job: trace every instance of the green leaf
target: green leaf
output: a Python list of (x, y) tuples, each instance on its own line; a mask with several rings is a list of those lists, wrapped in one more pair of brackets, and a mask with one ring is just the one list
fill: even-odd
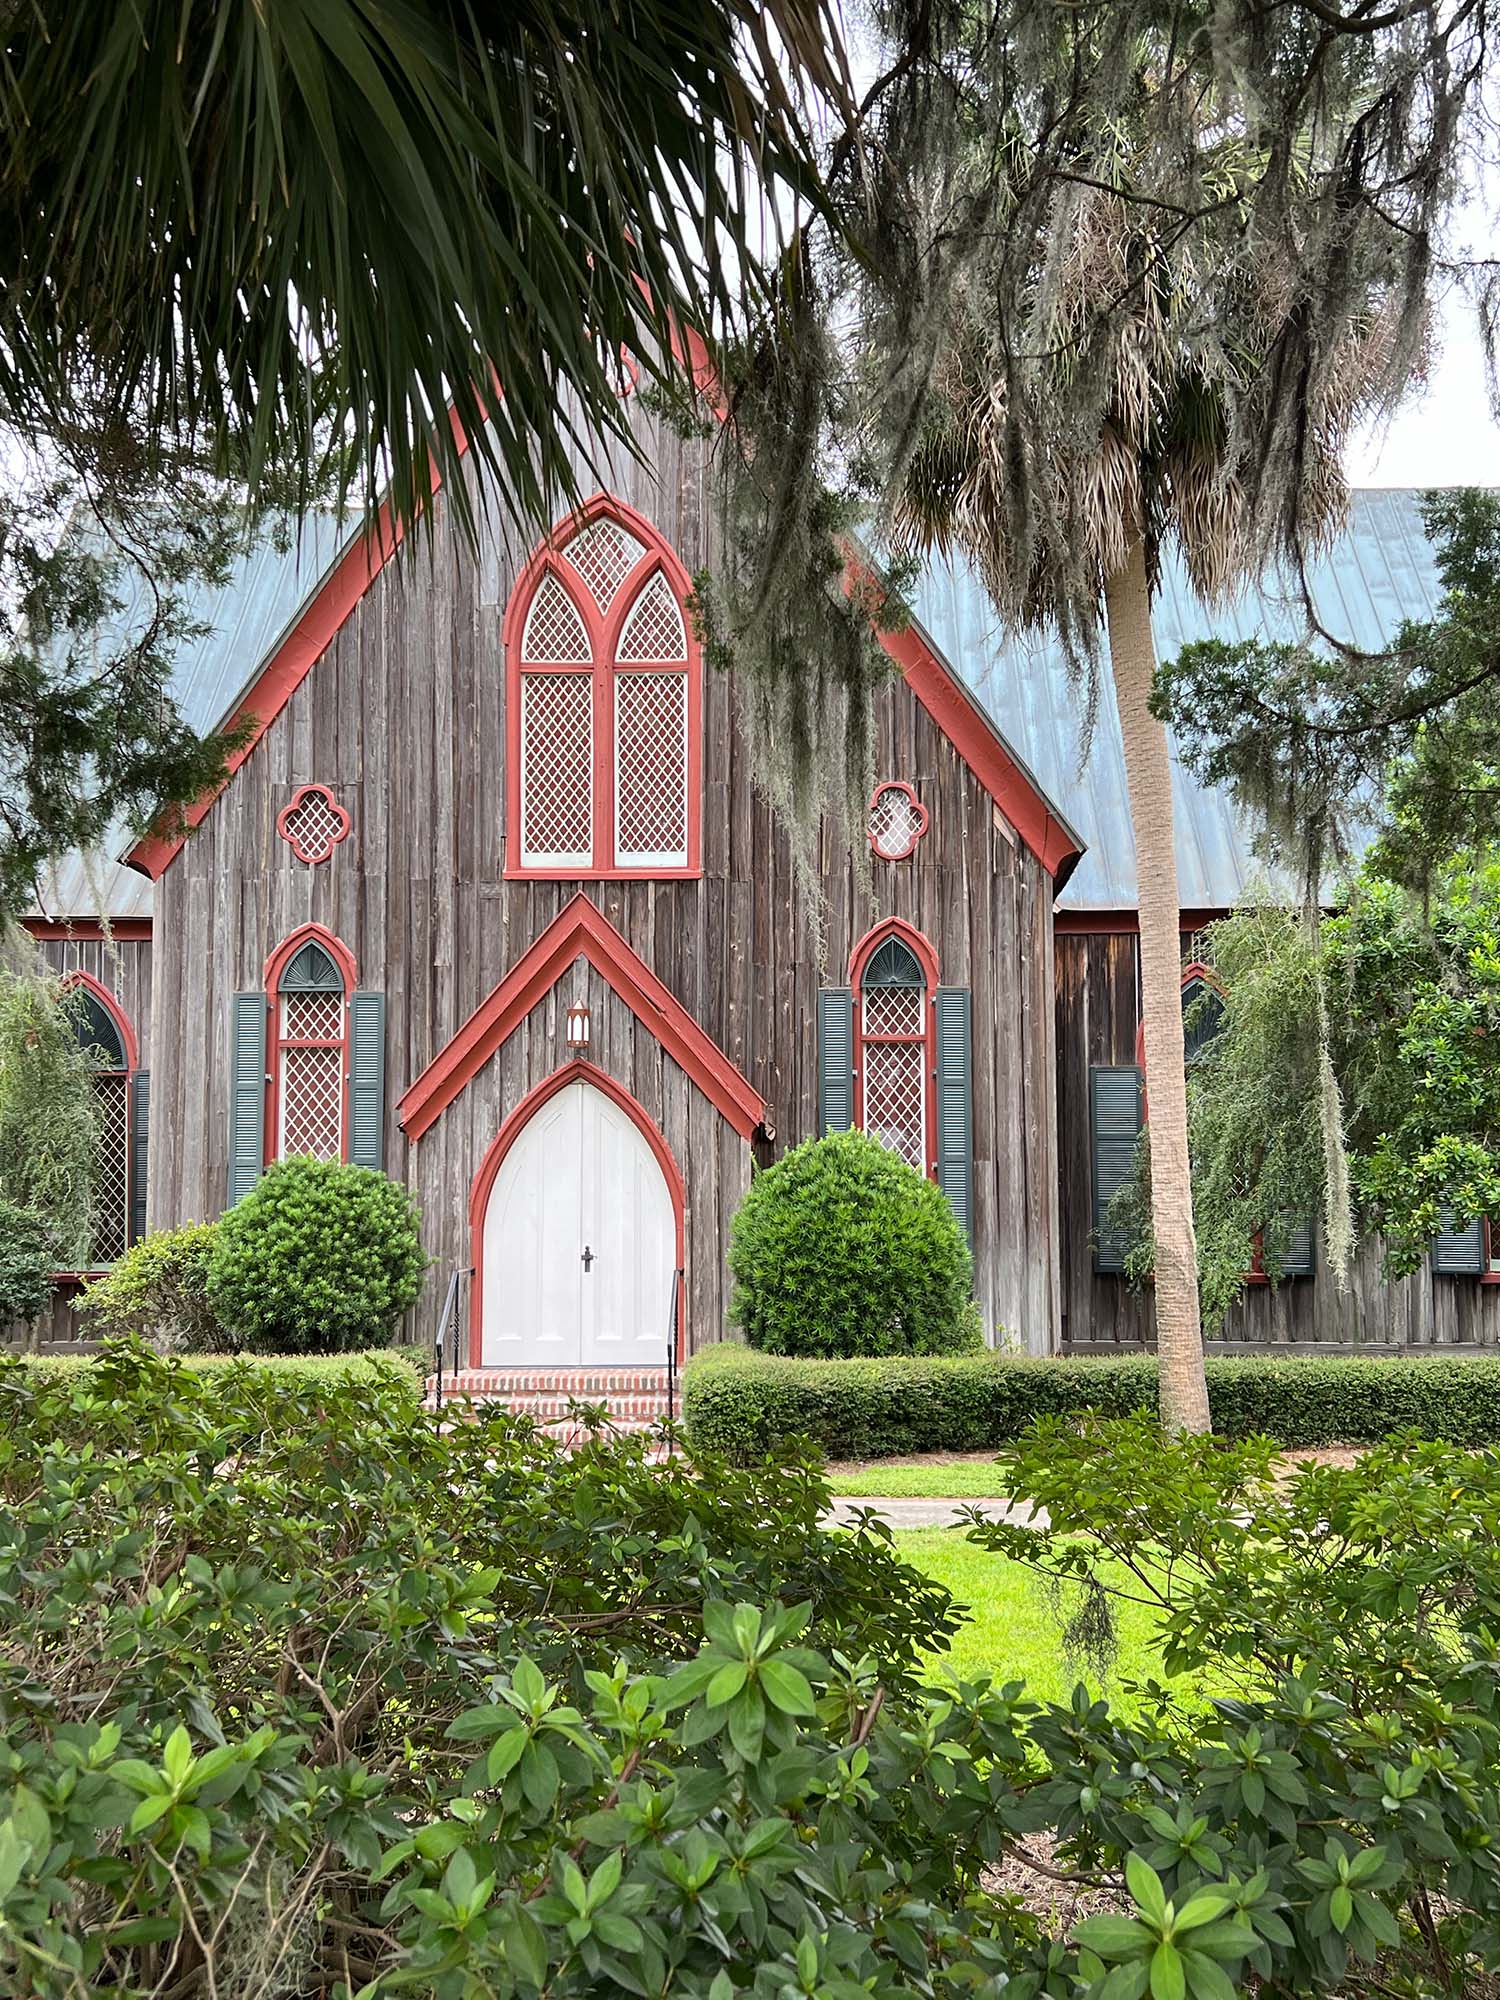
[(1163, 1940), (1154, 1951), (1150, 1963), (1150, 1989), (1153, 2000), (1185, 2000), (1186, 1978), (1182, 1955), (1170, 1940)]
[(133, 1835), (139, 1834), (160, 1821), (173, 1805), (172, 1797), (168, 1794), (161, 1793), (142, 1800), (134, 1810), (129, 1825), (129, 1832)]
[(1234, 1899), (1227, 1893), (1216, 1890), (1196, 1892), (1176, 1914), (1174, 1920), (1174, 1931), (1179, 1933), (1192, 1930), (1209, 1923), (1232, 1907)]
[(772, 1657), (762, 1664), (759, 1674), (760, 1683), (766, 1697), (781, 1712), (794, 1716), (810, 1716), (816, 1713), (813, 1691), (805, 1676), (785, 1662)]
[(736, 1697), (745, 1686), (748, 1676), (748, 1666), (743, 1662), (735, 1660), (726, 1663), (718, 1669), (707, 1688), (705, 1698), (711, 1708), (723, 1707)]
[(191, 1740), (186, 1729), (179, 1724), (169, 1737), (164, 1750), (163, 1767), (175, 1790), (180, 1789), (193, 1763)]
[(1147, 1915), (1159, 1923), (1165, 1915), (1166, 1897), (1160, 1877), (1140, 1855), (1133, 1852), (1126, 1856), (1125, 1869), (1128, 1888), (1138, 1907)]
[(507, 1963), (523, 1983), (539, 1989), (546, 1983), (548, 1967), (545, 1933), (524, 1908), (517, 1908), (507, 1916), (500, 1933)]
[(1094, 1951), (1103, 1959), (1117, 1959), (1145, 1951), (1152, 1943), (1152, 1934), (1135, 1919), (1111, 1913), (1104, 1913), (1084, 1920), (1078, 1924), (1074, 1934), (1078, 1943)]
[(1353, 1900), (1351, 1891), (1342, 1883), (1334, 1887), (1330, 1894), (1329, 1903), (1330, 1918), (1335, 1929), (1341, 1936), (1347, 1932), (1353, 1916)]
[(499, 1784), (521, 1759), (530, 1740), (529, 1733), (525, 1725), (517, 1725), (492, 1743), (486, 1759), (486, 1776), (491, 1785)]

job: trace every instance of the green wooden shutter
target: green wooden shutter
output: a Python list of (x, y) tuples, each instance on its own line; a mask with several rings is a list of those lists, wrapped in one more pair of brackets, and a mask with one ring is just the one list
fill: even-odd
[(971, 996), (967, 989), (942, 987), (935, 995), (937, 1118), (937, 1177), (964, 1229), (972, 1239), (973, 1225), (972, 1051)]
[(352, 1164), (384, 1170), (385, 1077), (385, 995), (377, 991), (355, 991), (350, 1002), (350, 1130), (349, 1157)]
[(829, 988), (820, 990), (818, 1004), (818, 1115), (820, 1135), (852, 1129), (854, 1121), (853, 1054), (853, 1002), (850, 988)]
[(1444, 1228), (1434, 1239), (1431, 1251), (1431, 1268), (1435, 1275), (1468, 1276), (1483, 1275), (1485, 1268), (1485, 1236), (1483, 1218), (1476, 1218), (1462, 1228)]
[(1313, 1217), (1305, 1217), (1291, 1232), (1282, 1259), (1282, 1275), (1288, 1277), (1313, 1276), (1316, 1264), (1316, 1233)]
[(230, 1045), (229, 1153), (227, 1199), (231, 1207), (257, 1182), (264, 1168), (267, 1003), (263, 992), (238, 993), (233, 997)]
[(1092, 1067), (1089, 1072), (1092, 1182), (1092, 1219), (1095, 1244), (1095, 1269), (1102, 1273), (1122, 1273), (1126, 1244), (1117, 1231), (1106, 1231), (1104, 1218), (1111, 1199), (1130, 1174), (1142, 1120), (1142, 1071), (1136, 1066)]
[(133, 1244), (146, 1233), (147, 1184), (149, 1149), (149, 1071), (138, 1070), (131, 1079), (130, 1130), (130, 1187), (129, 1242)]

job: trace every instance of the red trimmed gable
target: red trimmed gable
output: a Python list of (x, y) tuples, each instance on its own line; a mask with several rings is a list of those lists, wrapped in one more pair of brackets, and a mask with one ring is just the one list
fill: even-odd
[(400, 1098), (397, 1109), (401, 1126), (414, 1141), (426, 1132), (578, 957), (583, 955), (743, 1139), (749, 1140), (764, 1117), (765, 1101), (581, 890), (547, 927)]

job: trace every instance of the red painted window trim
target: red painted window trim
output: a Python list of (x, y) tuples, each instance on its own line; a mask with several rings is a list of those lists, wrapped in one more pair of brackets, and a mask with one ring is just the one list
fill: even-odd
[(139, 1066), (138, 1044), (131, 1021), (116, 996), (93, 975), (80, 969), (65, 973), (60, 982), (64, 991), (85, 988), (102, 1004), (120, 1035), (125, 1061), (125, 1071), (101, 1071), (105, 1075), (133, 1074)]
[[(124, 1129), (126, 1204), (125, 1248), (130, 1248), (130, 1223), (135, 1197), (133, 1131), (134, 1100), (133, 1079), (139, 1066), (139, 1047), (131, 1020), (116, 996), (93, 975), (77, 968), (63, 975), (60, 986), (66, 991), (82, 988), (90, 992), (106, 1010), (119, 1035), (124, 1059), (124, 1069), (95, 1070), (96, 1077), (123, 1078), (125, 1084)], [(108, 1273), (109, 1266), (101, 1266), (84, 1273), (54, 1273), (54, 1279), (60, 1283), (73, 1277), (83, 1281)]]
[(878, 845), (873, 829), (867, 827), (867, 836), (872, 852), (878, 860), (889, 865), (896, 865), (913, 857), (930, 824), (930, 817), (912, 785), (905, 780), (881, 780), (874, 786), (867, 810), (868, 816), (872, 818), (882, 794), (889, 791), (898, 791), (905, 794), (915, 813), (916, 826), (911, 843), (902, 853), (893, 855), (886, 852)]
[(482, 1370), (482, 1313), (485, 1210), (495, 1179), (506, 1155), (532, 1117), (554, 1095), (573, 1082), (585, 1082), (601, 1091), (630, 1117), (646, 1139), (663, 1170), (673, 1203), (679, 1292), (677, 1320), (678, 1361), (687, 1358), (686, 1295), (686, 1187), (679, 1165), (659, 1127), (629, 1090), (587, 1057), (569, 1060), (534, 1087), (516, 1104), (487, 1148), (472, 1182), (469, 1209), (471, 1260), (469, 1366)]
[[(876, 925), (857, 942), (851, 954), (849, 972), (852, 999), (854, 1062), (854, 1127), (865, 1130), (864, 1081), (863, 974), (869, 962), (880, 945), (893, 935), (912, 950), (920, 963), (925, 981), (923, 1012), (923, 1074), (924, 1170), (928, 1179), (937, 1181), (936, 1072), (935, 1001), (939, 981), (939, 962), (930, 941), (903, 919), (889, 918)], [(875, 1037), (882, 1042), (917, 1038)]]
[(350, 999), (357, 985), (358, 963), (346, 945), (322, 924), (309, 922), (293, 930), (268, 956), (263, 972), (267, 1010), (267, 1043), (269, 1080), (265, 1095), (264, 1158), (268, 1164), (281, 1158), (279, 1131), (284, 1051), (297, 1046), (334, 1046), (328, 1042), (305, 1042), (284, 1037), (281, 1032), (280, 979), (293, 956), (308, 942), (317, 942), (332, 958), (344, 982), (340, 1014), (341, 1036), (338, 1045), (341, 1052), (340, 1161), (348, 1162), (350, 1138)]
[(1500, 1285), (1500, 1268), (1496, 1268), (1497, 1251), (1496, 1246), (1496, 1220), (1491, 1217), (1484, 1217), (1484, 1268), (1479, 1276), (1482, 1284)]
[[(276, 823), (278, 834), (287, 844), (298, 861), (310, 866), (317, 866), (330, 859), (335, 848), (347, 838), (352, 822), (350, 813), (339, 801), (331, 787), (320, 782), (299, 785), (286, 805), (278, 815)], [(291, 819), (306, 798), (313, 794), (320, 795), (339, 822), (339, 829), (332, 838), (326, 852), (315, 854), (305, 851), (289, 827)]]
[(749, 1140), (764, 1117), (765, 1101), (602, 913), (581, 890), (552, 921), (399, 1099), (398, 1114), (402, 1127), (413, 1141), (423, 1135), (580, 955), (586, 958), (743, 1139)]
[[(501, 632), (506, 656), (507, 779), (505, 879), (566, 880), (695, 879), (701, 875), (702, 725), (702, 652), (686, 607), (693, 583), (679, 557), (651, 522), (616, 496), (601, 492), (559, 523), (533, 553), (511, 593)], [(659, 568), (679, 603), (686, 640), (687, 723), (687, 862), (681, 866), (627, 866), (614, 859), (615, 675), (652, 668), (617, 665), (615, 655), (624, 626), (643, 588)], [(588, 673), (593, 693), (593, 857), (590, 865), (527, 865), (521, 859), (521, 683), (524, 671)], [(590, 641), (590, 665), (523, 668), (520, 656), (527, 616), (538, 589), (550, 574), (577, 611)], [(590, 591), (568, 573), (565, 546), (600, 518), (615, 521), (643, 545), (643, 554), (622, 582), (607, 613), (601, 613)]]

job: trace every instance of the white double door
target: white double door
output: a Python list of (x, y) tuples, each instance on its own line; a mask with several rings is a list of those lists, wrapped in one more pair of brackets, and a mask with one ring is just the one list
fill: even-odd
[(563, 1086), (543, 1103), (508, 1148), (490, 1192), (483, 1223), (482, 1363), (492, 1367), (589, 1367), (665, 1365), (676, 1260), (676, 1227), (671, 1194), (658, 1159), (638, 1126), (610, 1097), (583, 1079)]

